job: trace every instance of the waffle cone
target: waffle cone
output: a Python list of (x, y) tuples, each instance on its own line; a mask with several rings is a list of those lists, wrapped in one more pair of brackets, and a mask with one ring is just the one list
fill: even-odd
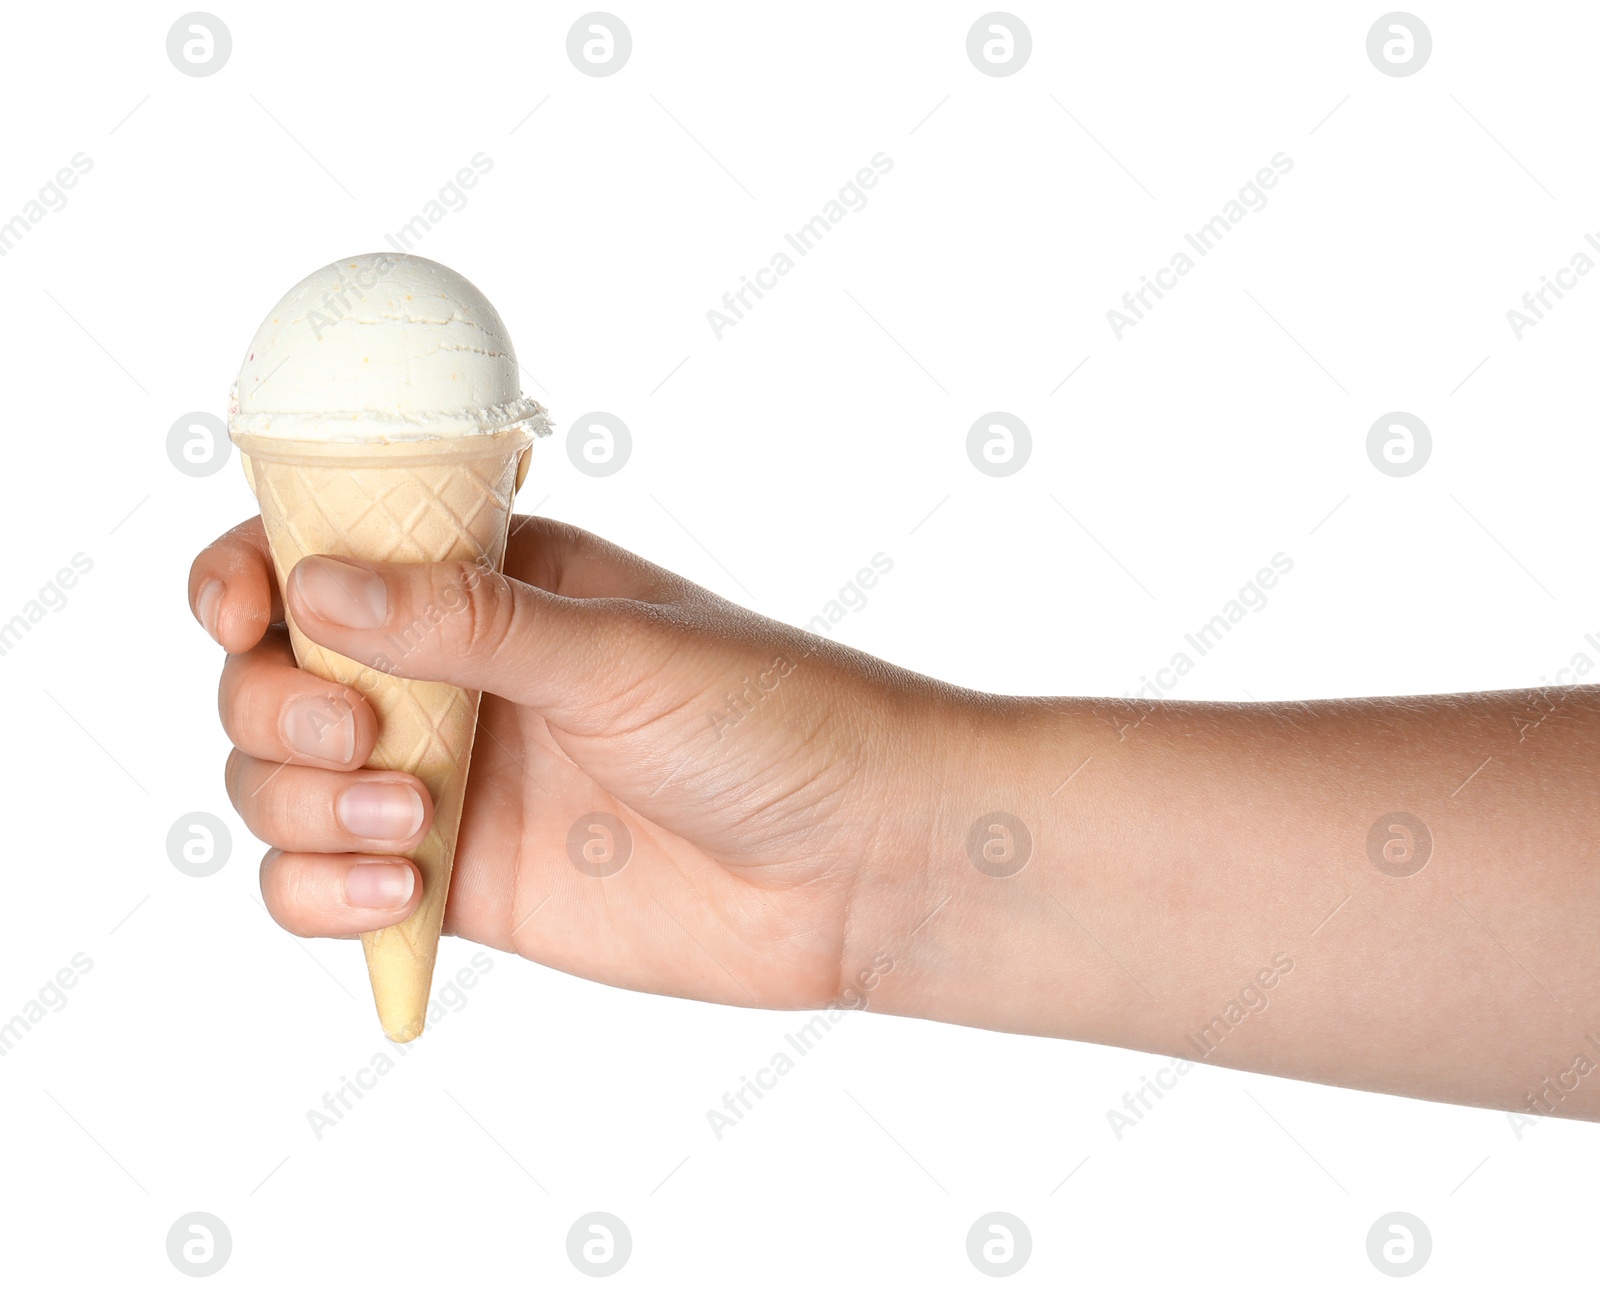
[[(261, 511), (280, 587), (297, 562), (307, 555), (343, 556), (375, 561), (419, 563), (466, 560), (497, 571), (503, 566), (511, 506), (530, 436), (520, 429), (451, 439), (364, 445), (281, 440), (245, 435), (235, 437)], [(423, 901), (405, 923), (361, 936), (382, 1029), (391, 1040), (407, 1043), (423, 1030), (465, 795), (480, 695), (447, 684), (403, 679), (353, 661), (307, 640), (290, 616), (287, 624), (296, 658), (302, 669), (362, 692), (378, 716), (378, 738), (368, 767), (413, 773), (427, 786), (435, 806), (431, 831), (409, 856), (424, 875)], [(406, 632), (391, 633), (391, 663), (432, 627), (423, 617)]]

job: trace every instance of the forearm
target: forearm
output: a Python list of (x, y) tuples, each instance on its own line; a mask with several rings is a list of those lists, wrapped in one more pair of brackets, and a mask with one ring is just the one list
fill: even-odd
[[(886, 881), (871, 935), (892, 945), (896, 965), (871, 1006), (966, 1024), (1088, 1040), (1304, 1079), (1466, 1103), (1600, 1119), (1600, 694), (1572, 689), (1400, 700), (1244, 705), (995, 701), (968, 715), (961, 750), (929, 769), (941, 780), (924, 896), (914, 882)], [(1022, 826), (996, 819), (971, 837), (974, 821), (1003, 811)]]

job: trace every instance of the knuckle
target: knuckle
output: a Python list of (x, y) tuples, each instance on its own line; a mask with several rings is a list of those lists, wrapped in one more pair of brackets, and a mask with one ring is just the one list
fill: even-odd
[(463, 653), (473, 657), (492, 657), (503, 647), (510, 626), (505, 597), (501, 594), (500, 575), (487, 572), (475, 565), (465, 561), (439, 566), (439, 602), (444, 612), (443, 635), (446, 646), (454, 653)]
[(254, 736), (256, 723), (252, 717), (257, 706), (248, 696), (247, 692), (235, 689), (228, 695), (220, 713), (223, 730), (228, 740), (238, 748), (263, 751), (262, 741)]
[(560, 548), (564, 548), (576, 555), (588, 555), (594, 548), (598, 539), (593, 533), (565, 521), (551, 519), (547, 523), (546, 537), (551, 545)]
[(304, 925), (310, 894), (308, 888), (306, 867), (302, 864), (280, 865), (280, 878), (278, 916), (289, 930), (297, 931)]
[(284, 800), (283, 781), (288, 775), (279, 776), (286, 767), (261, 761), (235, 748), (228, 756), (225, 773), (228, 794), (236, 812), (252, 834), (272, 846), (281, 847), (295, 841), (297, 810)]
[(279, 714), (273, 701), (275, 691), (267, 665), (269, 661), (258, 650), (231, 656), (224, 666), (218, 688), (218, 713), (224, 731), (232, 743), (255, 749), (274, 747), (278, 741), (275, 737)]
[(300, 863), (286, 862), (280, 851), (275, 861), (263, 873), (262, 885), (264, 901), (272, 918), (281, 928), (296, 936), (310, 936), (314, 930), (314, 910), (307, 904), (311, 899), (305, 866)]

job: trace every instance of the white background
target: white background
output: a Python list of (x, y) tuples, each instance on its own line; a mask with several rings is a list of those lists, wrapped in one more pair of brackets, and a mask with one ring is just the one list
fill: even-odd
[[(338, 1126), (316, 1140), (305, 1114), (380, 1049), (360, 952), (352, 943), (295, 943), (257, 904), (256, 844), (227, 805), (213, 689), (221, 655), (188, 614), (183, 583), (194, 552), (254, 509), (238, 465), (192, 479), (168, 464), (167, 429), (191, 411), (217, 413), (262, 314), (298, 278), (337, 256), (377, 249), (478, 152), (494, 169), (414, 250), (464, 272), (496, 303), (559, 430), (539, 447), (523, 504), (593, 529), (766, 614), (803, 625), (878, 551), (895, 566), (837, 637), (956, 683), (1018, 693), (1127, 694), (1280, 550), (1294, 572), (1172, 695), (1228, 699), (1436, 692), (1539, 684), (1600, 634), (1592, 581), (1595, 277), (1517, 340), (1505, 313), (1600, 231), (1593, 139), (1600, 12), (1580, 4), (1422, 8), (1435, 48), (1416, 76), (1381, 76), (1364, 47), (1382, 5), (1025, 6), (1033, 56), (1015, 76), (980, 76), (964, 47), (981, 4), (646, 5), (621, 8), (634, 52), (614, 77), (581, 76), (565, 52), (580, 6), (284, 3), (224, 7), (234, 52), (213, 77), (179, 75), (164, 51), (177, 6), (13, 6), (0, 47), (1, 221), (82, 151), (94, 168), (0, 263), (9, 439), (0, 619), (11, 617), (78, 551), (94, 568), (0, 663), (9, 728), (10, 850), (0, 952), (0, 1020), (82, 951), (95, 966), (1, 1062), (3, 1267), (14, 1284), (178, 1284), (163, 1245), (174, 1218), (201, 1209), (227, 1223), (235, 1251), (216, 1284), (588, 1284), (566, 1259), (566, 1229), (590, 1209), (620, 1215), (635, 1241), (623, 1279), (646, 1285), (985, 1284), (964, 1253), (968, 1226), (992, 1209), (1020, 1216), (1035, 1247), (1017, 1283), (1142, 1284), (1207, 1277), (1242, 1285), (1383, 1283), (1364, 1252), (1373, 1219), (1403, 1209), (1427, 1222), (1436, 1284), (1499, 1285), (1587, 1266), (1595, 1195), (1593, 1126), (1548, 1120), (1518, 1135), (1506, 1116), (1199, 1068), (1119, 1142), (1106, 1115), (1162, 1058), (888, 1018), (853, 1015), (719, 1142), (705, 1117), (803, 1018), (628, 995), (505, 957)], [(880, 151), (894, 162), (868, 201), (720, 340), (705, 314)], [(1213, 254), (1119, 341), (1105, 315), (1280, 151), (1294, 168)], [(566, 426), (594, 408), (622, 417), (636, 447), (619, 475), (587, 479), (565, 457)], [(191, 810), (228, 821), (234, 856), (216, 877), (186, 877), (167, 860), (167, 829)], [(1398, 408), (1429, 424), (1433, 457), (1409, 479), (1382, 475), (1365, 455), (1368, 426)], [(997, 408), (1023, 418), (1035, 446), (1019, 474), (991, 479), (966, 458), (968, 426)], [(476, 952), (447, 941), (439, 981)]]

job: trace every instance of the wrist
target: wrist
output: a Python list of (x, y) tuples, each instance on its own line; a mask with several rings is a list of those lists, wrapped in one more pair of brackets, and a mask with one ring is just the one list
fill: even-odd
[(890, 1013), (996, 1029), (1057, 1033), (1044, 1006), (1053, 993), (1047, 970), (1059, 961), (1058, 942), (1067, 919), (1055, 895), (1066, 879), (1069, 858), (1050, 793), (1083, 761), (1080, 742), (1048, 705), (940, 686), (914, 695), (888, 730), (896, 767), (877, 787), (881, 844), (861, 866), (849, 907), (839, 983), (846, 1003)]
[(1150, 996), (1126, 965), (1134, 961), (1108, 906), (1123, 899), (1116, 854), (1105, 851), (1103, 838), (1124, 832), (1117, 821), (1131, 803), (1117, 768), (1122, 726), (1130, 720), (1122, 705), (1007, 698), (953, 690), (922, 706), (906, 742), (922, 763), (921, 827), (914, 847), (863, 876), (851, 952), (865, 961), (884, 953), (893, 964), (870, 994), (868, 1006), (885, 1012), (983, 1028), (1134, 1045), (1165, 1040), (1148, 1038)]

